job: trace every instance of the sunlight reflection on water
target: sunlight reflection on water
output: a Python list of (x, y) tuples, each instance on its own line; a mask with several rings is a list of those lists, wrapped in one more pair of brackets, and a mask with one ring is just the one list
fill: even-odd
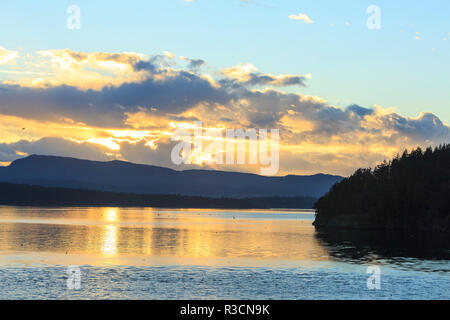
[[(449, 244), (438, 237), (429, 243), (421, 238), (401, 237), (397, 235), (373, 235), (369, 232), (359, 233), (341, 231), (327, 234), (317, 233), (311, 224), (315, 214), (310, 210), (234, 210), (127, 208), (62, 208), (0, 207), (0, 268), (3, 279), (0, 298), (19, 297), (31, 298), (35, 296), (67, 298), (194, 298), (276, 298), (374, 298), (411, 298), (403, 287), (407, 285), (426, 288), (416, 294), (416, 298), (438, 297), (448, 298), (449, 285)], [(52, 282), (46, 284), (50, 291), (40, 292), (41, 284), (35, 279), (42, 279), (43, 272), (57, 278), (66, 277), (64, 266), (79, 264), (90, 277), (81, 293), (68, 293)], [(366, 277), (365, 268), (372, 263), (383, 267), (383, 275), (392, 279), (393, 283), (384, 285), (391, 290), (375, 296), (363, 291)], [(192, 292), (172, 287), (181, 285), (174, 278), (179, 272), (192, 274), (194, 280), (206, 271), (208, 280), (199, 287), (184, 282), (182, 286), (196, 288)], [(166, 282), (140, 285), (133, 280), (137, 275), (159, 280), (163, 276)], [(254, 280), (261, 292), (239, 289), (239, 282)], [(116, 289), (131, 286), (135, 288), (117, 297), (113, 293)], [(147, 285), (157, 287), (157, 292), (144, 294)], [(104, 278), (108, 273), (114, 281), (106, 286)], [(99, 290), (100, 294), (92, 296), (91, 288)], [(267, 271), (269, 276), (265, 281), (261, 274)], [(31, 283), (18, 281), (18, 279), (27, 278)], [(341, 283), (348, 283), (347, 287), (341, 288)]]

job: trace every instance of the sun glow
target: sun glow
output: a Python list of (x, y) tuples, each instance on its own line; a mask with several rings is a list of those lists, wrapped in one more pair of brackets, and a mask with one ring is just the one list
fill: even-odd
[(114, 138), (110, 137), (111, 138), (92, 138), (87, 140), (88, 142), (98, 144), (105, 146), (110, 149), (113, 150), (117, 151), (120, 150), (120, 145), (116, 142)]

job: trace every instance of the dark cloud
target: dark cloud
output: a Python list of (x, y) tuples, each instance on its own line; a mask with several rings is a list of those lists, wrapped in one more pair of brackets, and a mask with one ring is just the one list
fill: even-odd
[(195, 106), (200, 103), (216, 103), (227, 104), (234, 96), (222, 88), (216, 88), (206, 79), (187, 71), (180, 71), (172, 76), (165, 77), (164, 80), (157, 80), (150, 78), (143, 82), (139, 83), (126, 83), (118, 87), (109, 87), (102, 90), (99, 95), (108, 105), (115, 104), (119, 104), (129, 110), (139, 106), (146, 108), (154, 107), (163, 112), (172, 113), (181, 113)]
[(7, 162), (12, 161), (20, 157), (16, 152), (16, 150), (8, 144), (3, 143), (1, 144), (0, 145), (0, 162)]
[(184, 57), (180, 57), (187, 62), (188, 62), (188, 69), (194, 72), (199, 72), (201, 67), (207, 63), (204, 60), (200, 59), (192, 59)]
[(276, 76), (268, 74), (258, 73), (249, 73), (241, 78), (237, 79), (238, 78), (232, 79), (234, 78), (221, 79), (220, 83), (225, 86), (232, 87), (233, 85), (254, 86), (269, 86), (282, 87), (296, 85), (305, 87), (306, 85), (307, 78), (303, 76), (295, 75), (286, 75)]
[(386, 128), (396, 130), (401, 135), (409, 137), (417, 141), (431, 141), (437, 143), (448, 143), (450, 140), (450, 128), (441, 121), (436, 115), (426, 112), (428, 113), (423, 113), (417, 118), (407, 118), (395, 113), (383, 117), (383, 122)]
[(367, 116), (368, 115), (372, 115), (374, 112), (374, 110), (372, 109), (365, 108), (355, 104), (351, 105), (346, 108), (346, 111), (357, 115), (361, 117)]
[(66, 85), (44, 88), (31, 88), (14, 85), (0, 85), (0, 113), (42, 120), (59, 120), (63, 118), (68, 118), (94, 126), (114, 126), (119, 127), (124, 126), (125, 112), (137, 112), (140, 108), (157, 108), (159, 112), (176, 113), (181, 113), (201, 103), (216, 103), (227, 104), (233, 96), (226, 90), (214, 87), (209, 81), (199, 76), (186, 71), (181, 71), (171, 76), (167, 76), (162, 80), (157, 80), (151, 77), (139, 83), (125, 83), (117, 87), (105, 87), (99, 91), (95, 90), (83, 90)]
[(13, 115), (33, 119), (42, 120), (57, 121), (63, 118), (67, 118), (93, 125), (99, 126), (122, 125), (125, 118), (124, 114), (125, 110), (120, 104), (104, 94), (106, 88), (101, 91), (90, 90), (84, 91), (74, 87), (64, 85), (45, 88), (34, 88), (22, 87), (15, 85), (2, 85), (0, 88), (0, 113), (9, 115)]
[(289, 86), (293, 85), (306, 86), (305, 82), (306, 78), (302, 76), (293, 75), (277, 76), (270, 75), (258, 73), (250, 73), (250, 79), (244, 83), (246, 84), (255, 85), (264, 85), (285, 86)]
[(151, 59), (145, 60), (141, 59), (141, 60), (134, 61), (130, 64), (132, 65), (134, 70), (137, 71), (147, 71), (151, 73), (152, 74), (160, 74), (166, 72), (168, 67), (169, 67), (173, 64), (169, 61), (168, 61), (167, 57), (163, 55), (154, 55), (149, 58)]
[[(353, 104), (344, 109), (331, 106), (325, 101), (319, 98), (303, 96), (299, 94), (282, 92), (274, 89), (260, 90), (251, 90), (248, 86), (267, 85), (281, 86), (290, 85), (305, 85), (305, 77), (293, 75), (273, 75), (253, 72), (241, 74), (242, 68), (231, 68), (223, 72), (224, 77), (214, 83), (206, 77), (188, 70), (176, 70), (169, 67), (171, 63), (164, 55), (153, 56), (149, 59), (140, 59), (135, 56), (110, 55), (100, 58), (111, 60), (123, 60), (132, 65), (135, 71), (144, 71), (144, 79), (139, 82), (124, 83), (118, 86), (106, 86), (99, 90), (83, 90), (76, 87), (64, 85), (39, 88), (32, 88), (6, 84), (0, 85), (0, 113), (34, 119), (49, 121), (58, 121), (65, 118), (99, 127), (126, 127), (127, 114), (151, 110), (155, 116), (164, 115), (172, 119), (185, 118), (182, 113), (201, 104), (205, 110), (204, 114), (195, 114), (200, 118), (205, 117), (209, 120), (225, 120), (237, 123), (242, 127), (285, 129), (289, 138), (296, 141), (304, 140), (325, 143), (337, 135), (350, 139), (355, 138), (350, 134), (361, 132), (379, 133), (386, 129), (395, 131), (391, 138), (405, 136), (417, 141), (435, 141), (444, 142), (449, 140), (449, 127), (442, 123), (437, 116), (427, 112), (416, 119), (407, 118), (397, 114), (377, 115), (375, 110)], [(310, 123), (314, 128), (298, 133), (289, 132), (287, 128), (283, 128), (282, 120), (284, 116)], [(381, 127), (368, 129), (363, 123), (368, 115), (380, 118)], [(202, 59), (186, 59), (189, 68), (194, 69), (206, 64)], [(11, 151), (4, 146), (1, 151), (5, 158), (11, 157)], [(228, 112), (219, 114), (214, 108), (222, 104)], [(76, 59), (86, 59), (81, 53)]]

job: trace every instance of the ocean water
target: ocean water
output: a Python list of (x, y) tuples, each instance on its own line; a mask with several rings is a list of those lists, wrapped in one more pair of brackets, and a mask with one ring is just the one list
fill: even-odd
[(124, 208), (58, 208), (0, 207), (0, 299), (450, 299), (450, 238), (444, 234), (410, 234), (343, 231), (326, 233), (317, 233), (311, 225), (315, 214), (308, 210), (235, 210)]

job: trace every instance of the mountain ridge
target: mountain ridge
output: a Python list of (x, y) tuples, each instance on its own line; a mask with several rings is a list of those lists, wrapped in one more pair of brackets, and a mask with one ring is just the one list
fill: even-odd
[(79, 188), (90, 190), (144, 194), (172, 194), (220, 197), (279, 196), (307, 196), (318, 197), (324, 194), (337, 182), (341, 181), (343, 177), (324, 174), (307, 175), (265, 176), (249, 173), (194, 169), (179, 171), (169, 168), (150, 165), (140, 164), (117, 160), (107, 161), (94, 161), (69, 157), (51, 156), (33, 154), (27, 157), (15, 160), (9, 166), (0, 168), (0, 181), (4, 182), (30, 184), (40, 186), (52, 187)]

